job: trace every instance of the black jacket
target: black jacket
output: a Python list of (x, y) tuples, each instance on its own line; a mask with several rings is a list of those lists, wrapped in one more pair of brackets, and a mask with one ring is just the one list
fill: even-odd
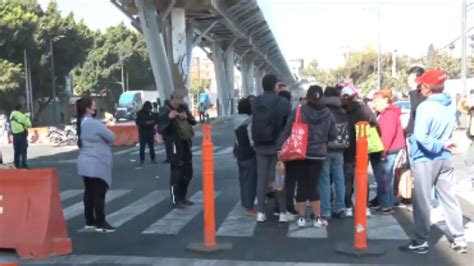
[[(312, 107), (307, 104), (301, 107), (301, 112), (302, 122), (308, 124), (308, 135), (307, 158), (310, 159), (324, 159), (327, 155), (327, 143), (335, 139), (337, 135), (334, 118), (328, 109), (322, 104)], [(280, 150), (283, 144), (291, 134), (293, 122), (295, 121), (297, 108), (295, 108), (288, 119), (285, 129), (279, 139), (277, 144)]]
[(408, 137), (413, 134), (414, 130), (414, 124), (415, 120), (416, 110), (419, 104), (423, 102), (426, 98), (427, 97), (423, 96), (419, 90), (413, 90), (409, 92), (409, 94), (411, 107), (409, 120), (406, 128), (405, 129), (405, 135)]
[(250, 139), (249, 132), (250, 132), (249, 128), (251, 117), (245, 114), (239, 114), (234, 117), (233, 122), (233, 127), (235, 135), (234, 150), (234, 156), (239, 160), (249, 160), (255, 158), (256, 154), (251, 144)]
[[(341, 98), (336, 96), (331, 96), (333, 97), (325, 97), (323, 98), (323, 102), (325, 105), (329, 110), (335, 119), (336, 125), (340, 125), (341, 124), (346, 125), (343, 127), (348, 127), (348, 121), (347, 117), (346, 112), (342, 107)], [(329, 148), (329, 150), (336, 150), (341, 151), (345, 148), (337, 149), (333, 149)]]
[(354, 162), (356, 155), (356, 136), (355, 127), (356, 123), (363, 121), (369, 122), (371, 126), (377, 126), (377, 122), (375, 116), (366, 104), (360, 101), (351, 101), (345, 108), (347, 116), (349, 130), (350, 146), (345, 150), (344, 155), (344, 162)]
[[(157, 117), (152, 112), (148, 112), (144, 110), (141, 110), (137, 113), (136, 124), (138, 126), (140, 139), (141, 138), (153, 138), (155, 133), (154, 127), (156, 126), (157, 122)], [(150, 125), (146, 123), (150, 121), (154, 123)]]
[[(166, 105), (160, 113), (158, 121), (158, 130), (161, 134), (166, 136), (167, 140), (171, 141), (176, 144), (178, 144), (182, 142), (179, 135), (175, 124), (172, 119), (169, 118), (169, 114), (173, 109), (170, 105)], [(182, 105), (179, 109), (175, 110), (181, 113), (187, 113), (187, 120), (190, 125), (196, 125), (196, 120), (189, 110), (186, 105)], [(179, 118), (174, 118), (177, 119)]]

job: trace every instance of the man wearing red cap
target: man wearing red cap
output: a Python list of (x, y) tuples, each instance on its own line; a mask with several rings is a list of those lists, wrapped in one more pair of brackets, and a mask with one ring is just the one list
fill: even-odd
[(464, 238), (462, 214), (459, 203), (455, 195), (455, 179), (452, 153), (457, 145), (451, 140), (455, 126), (455, 114), (451, 104), (452, 98), (447, 94), (443, 93), (446, 76), (445, 72), (441, 70), (429, 70), (417, 79), (417, 83), (421, 85), (421, 93), (428, 98), (417, 107), (411, 153), (413, 164), (414, 179), (413, 212), (415, 227), (414, 237), (410, 244), (399, 247), (401, 251), (423, 254), (427, 254), (429, 250), (428, 240), (430, 228), (430, 214), (431, 210), (430, 197), (432, 186), (434, 186), (445, 215), (448, 227), (452, 236), (451, 248), (460, 253), (467, 253), (467, 244)]

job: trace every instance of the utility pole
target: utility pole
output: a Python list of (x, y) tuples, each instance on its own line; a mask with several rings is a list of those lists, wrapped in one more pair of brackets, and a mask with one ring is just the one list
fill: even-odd
[(56, 114), (56, 88), (55, 75), (54, 56), (53, 42), (54, 42), (53, 38), (51, 38), (50, 41), (50, 49), (51, 57), (50, 55), (51, 63), (51, 70), (52, 88), (52, 92), (53, 112), (53, 121), (56, 125), (56, 119), (57, 115)]
[(469, 92), (467, 88), (467, 42), (466, 38), (467, 18), (467, 2), (466, 0), (462, 0), (461, 19), (461, 71), (461, 75), (463, 90), (465, 94), (465, 95), (469, 95)]
[(397, 75), (396, 66), (397, 54), (397, 50), (395, 49), (392, 54), (392, 77), (396, 77)]
[(123, 60), (122, 58), (121, 67), (121, 78), (122, 92), (125, 92), (125, 87), (124, 72), (124, 65)]
[(377, 61), (377, 89), (381, 89), (382, 83), (381, 61), (381, 26), (380, 11), (380, 7), (378, 3), (377, 4), (377, 40), (378, 44)]

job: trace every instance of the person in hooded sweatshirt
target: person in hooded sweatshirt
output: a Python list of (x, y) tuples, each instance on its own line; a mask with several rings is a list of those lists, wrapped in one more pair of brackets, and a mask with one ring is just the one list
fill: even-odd
[(254, 206), (254, 202), (256, 197), (257, 179), (257, 165), (256, 154), (251, 143), (251, 123), (252, 104), (250, 98), (243, 98), (238, 104), (238, 115), (233, 118), (233, 127), (235, 134), (234, 151), (234, 155), (237, 159), (239, 175), (241, 202), (242, 207), (246, 209), (249, 215), (255, 216), (256, 212)]
[(308, 124), (308, 139), (306, 159), (293, 161), (287, 165), (287, 178), (292, 179), (296, 179), (297, 185), (296, 199), (299, 218), (297, 222), (299, 227), (305, 227), (307, 222), (306, 218), (306, 202), (310, 201), (314, 216), (313, 227), (327, 227), (328, 221), (321, 216), (319, 191), (318, 186), (320, 177), (325, 160), (328, 154), (327, 147), (327, 143), (336, 139), (337, 135), (336, 128), (336, 123), (329, 109), (322, 104), (323, 91), (321, 87), (316, 85), (310, 87), (307, 92), (307, 104), (300, 106), (294, 110), (288, 119), (285, 129), (279, 138), (277, 146), (280, 150), (283, 144), (291, 134), (293, 124), (298, 110), (301, 111), (302, 122)]
[[(344, 152), (344, 164), (345, 186), (345, 194), (346, 216), (353, 216), (352, 202), (352, 198), (354, 190), (355, 169), (356, 155), (356, 138), (355, 125), (359, 122), (365, 121), (369, 122), (371, 126), (376, 126), (377, 122), (373, 113), (366, 104), (358, 99), (358, 91), (356, 87), (347, 83), (341, 92), (342, 101), (342, 105), (346, 112), (348, 123), (349, 140), (350, 142), (349, 146)], [(370, 215), (370, 210), (367, 208), (367, 215)]]
[[(344, 199), (345, 195), (344, 162), (344, 150), (349, 147), (350, 143), (349, 144), (348, 122), (345, 110), (343, 109), (339, 91), (334, 87), (327, 87), (324, 92), (323, 102), (335, 118), (337, 133), (337, 137), (335, 140), (328, 143), (328, 154), (324, 163), (319, 186), (321, 199), (321, 211), (323, 218), (330, 219), (332, 212), (335, 217), (340, 219), (345, 217), (345, 208)], [(334, 184), (334, 196), (335, 202), (333, 210), (331, 212), (331, 180)]]
[(467, 253), (467, 244), (464, 236), (463, 219), (461, 208), (456, 196), (456, 181), (452, 154), (456, 147), (456, 143), (452, 140), (455, 127), (455, 111), (451, 106), (452, 98), (447, 94), (443, 93), (446, 76), (444, 71), (438, 69), (426, 71), (416, 82), (421, 85), (421, 93), (428, 98), (417, 107), (413, 136), (414, 140), (410, 151), (413, 161), (414, 187), (413, 200), (414, 236), (411, 242), (400, 247), (401, 251), (420, 254), (426, 254), (430, 251), (428, 241), (431, 224), (430, 219), (430, 195), (432, 186), (434, 186), (444, 213), (446, 223), (452, 237), (451, 248), (459, 253)]
[(391, 103), (393, 98), (391, 89), (382, 89), (375, 93), (373, 100), (373, 106), (378, 115), (377, 120), (381, 134), (381, 138), (384, 146), (384, 150), (382, 153), (381, 160), (378, 160), (374, 166), (374, 172), (377, 184), (377, 198), (380, 205), (373, 209), (377, 213), (384, 214), (388, 214), (392, 213), (392, 208), (395, 203), (394, 188), (394, 172), (395, 160), (398, 154), (405, 146), (405, 139), (403, 129), (400, 118), (401, 114), (401, 109)]

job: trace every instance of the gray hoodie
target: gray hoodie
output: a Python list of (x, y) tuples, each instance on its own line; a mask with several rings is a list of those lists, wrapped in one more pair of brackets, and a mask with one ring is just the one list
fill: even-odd
[(247, 131), (250, 142), (253, 147), (254, 145), (251, 132), (252, 121), (252, 117), (246, 114), (238, 114), (233, 118), (232, 123), (234, 132), (236, 130), (243, 125), (247, 125)]
[[(337, 135), (335, 119), (327, 107), (320, 105), (312, 107), (306, 104), (301, 107), (302, 122), (308, 124), (308, 136), (307, 159), (324, 159), (327, 155), (327, 143), (336, 139)], [(292, 126), (295, 120), (296, 108), (291, 114), (288, 120), (284, 131), (277, 142), (279, 149), (291, 134)]]

